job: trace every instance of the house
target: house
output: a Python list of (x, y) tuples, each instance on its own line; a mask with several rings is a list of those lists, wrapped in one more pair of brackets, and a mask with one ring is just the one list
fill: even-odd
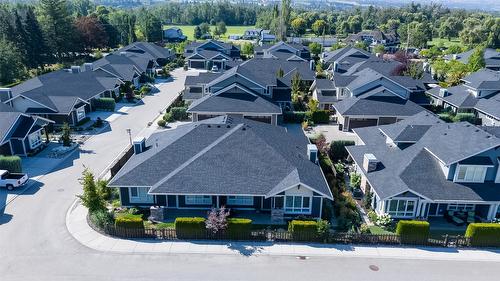
[(371, 53), (361, 49), (349, 46), (328, 52), (323, 52), (320, 59), (322, 63), (328, 65), (328, 71), (332, 72), (332, 75), (339, 74), (351, 74), (367, 68), (373, 68), (388, 75), (394, 73), (401, 63), (391, 60), (384, 60)]
[(243, 33), (242, 39), (247, 40), (255, 40), (260, 39), (261, 35), (261, 34), (263, 31), (263, 29), (257, 28), (255, 29), (251, 29), (245, 30), (244, 35)]
[(338, 43), (338, 39), (336, 37), (330, 36), (322, 36), (318, 37), (289, 37), (287, 38), (287, 42), (292, 43), (305, 45), (309, 45), (311, 43), (316, 43), (320, 44), (323, 48), (328, 48)]
[(362, 31), (356, 34), (352, 34), (347, 37), (344, 41), (351, 44), (356, 43), (366, 43), (371, 52), (375, 46), (380, 45), (384, 46), (385, 51), (393, 53), (398, 49), (400, 43), (400, 39), (398, 34), (394, 31), (389, 33), (385, 33), (380, 30), (377, 29), (373, 30), (368, 30)]
[[(31, 153), (36, 151), (42, 147), (42, 131), (48, 124), (54, 122), (44, 118), (33, 116), (16, 111), (15, 109), (1, 102), (0, 103), (0, 130), (0, 155), (15, 155), (26, 156)], [(7, 89), (0, 89), (0, 96), (7, 93)]]
[[(202, 91), (201, 97), (191, 102), (187, 112), (192, 113), (192, 120), (196, 121), (227, 114), (234, 114), (276, 125), (283, 110), (291, 109), (291, 85), (293, 77), (297, 72), (304, 84), (309, 85), (314, 81), (315, 75), (310, 63), (302, 61), (291, 61), (274, 58), (253, 58), (234, 67), (219, 75), (207, 73), (200, 73), (198, 77), (186, 79), (187, 97), (191, 99), (201, 96), (198, 92)], [(283, 74), (281, 78), (277, 76), (281, 68)]]
[(148, 68), (160, 66), (164, 66), (168, 62), (175, 58), (176, 56), (175, 52), (167, 48), (165, 48), (154, 43), (146, 42), (135, 42), (121, 48), (113, 53), (118, 55), (126, 53), (124, 55), (130, 56), (134, 61), (134, 57), (138, 56), (145, 57), (149, 59)]
[[(96, 61), (91, 64), (84, 65), (84, 68), (91, 71), (97, 71), (95, 70), (103, 71), (119, 79), (124, 82), (127, 82), (133, 85), (137, 88), (140, 84), (141, 76), (146, 75), (147, 70), (150, 63), (149, 59), (142, 57), (135, 57), (135, 60), (123, 53), (120, 55), (110, 54)], [(153, 71), (151, 67), (148, 75), (153, 75)]]
[(277, 39), (276, 35), (272, 34), (270, 30), (262, 30), (262, 33), (261, 31), (259, 42), (263, 43), (267, 43), (276, 42), (277, 40)]
[(101, 69), (92, 70), (87, 68), (90, 65), (84, 65), (87, 67), (72, 66), (71, 69), (63, 69), (41, 75), (30, 79), (5, 91), (8, 97), (4, 102), (13, 107), (15, 110), (26, 114), (39, 116), (54, 121), (56, 125), (61, 125), (65, 122), (71, 125), (76, 125), (86, 117), (86, 113), (93, 110), (92, 101), (97, 98), (104, 97), (111, 97), (118, 94), (120, 85), (124, 83), (115, 76)]
[[(490, 48), (485, 48), (483, 57), (485, 62), (485, 68), (497, 71), (500, 71), (500, 51)], [(456, 54), (445, 55), (444, 58), (446, 61), (456, 60), (461, 62), (465, 64), (467, 64), (469, 60), (469, 58), (474, 51), (474, 49), (470, 50), (462, 53)]]
[(307, 61), (311, 59), (311, 55), (308, 47), (301, 44), (292, 43), (288, 43), (281, 41), (275, 44), (271, 45), (262, 44), (262, 45), (256, 46), (254, 52), (255, 56), (266, 57), (271, 57), (283, 59), (294, 60), (300, 60)]
[(321, 109), (331, 110), (335, 117), (339, 125), (339, 129), (346, 131), (361, 127), (372, 126), (394, 123), (424, 110), (425, 109), (413, 101), (422, 96), (427, 88), (425, 84), (410, 77), (389, 75), (380, 72), (371, 68), (365, 68), (351, 75), (346, 75), (334, 74), (332, 80), (326, 79), (318, 79), (311, 85), (310, 89), (313, 99), (317, 100)]
[(463, 84), (447, 88), (437, 87), (428, 90), (427, 93), (431, 99), (431, 104), (444, 108), (450, 108), (454, 113), (464, 112), (474, 113), (481, 120), (483, 125), (494, 126), (500, 126), (500, 72), (485, 68), (470, 74), (462, 79)]
[(240, 50), (237, 46), (219, 41), (213, 40), (209, 40), (205, 42), (193, 42), (186, 46), (184, 53), (184, 56), (187, 60), (189, 68), (206, 69), (211, 70), (215, 66), (218, 70), (222, 70), (226, 69), (227, 62), (240, 59)]
[(354, 161), (356, 172), (362, 175), (362, 191), (373, 193), (372, 208), (379, 214), (388, 214), (397, 219), (425, 219), (435, 217), (448, 217), (458, 224), (477, 221), (490, 221), (496, 217), (500, 217), (500, 170), (499, 166), (500, 148), (499, 130), (492, 130), (496, 135), (467, 122), (453, 123), (445, 123), (430, 112), (423, 112), (394, 124), (375, 127), (354, 129), (361, 142), (360, 145), (346, 147), (350, 157)]
[(222, 75), (222, 72), (209, 72), (205, 73), (200, 73), (197, 75), (190, 76), (186, 76), (185, 83), (185, 87), (184, 91), (182, 95), (182, 99), (189, 104), (193, 101), (202, 98), (205, 92), (205, 86), (212, 81)]
[(182, 42), (187, 40), (187, 36), (184, 35), (182, 31), (179, 27), (171, 27), (164, 30), (163, 31), (163, 40), (165, 40), (167, 42)]
[(234, 215), (240, 212), (268, 214), (270, 220), (274, 217), (291, 218), (300, 215), (321, 218), (323, 201), (333, 200), (329, 187), (317, 162), (317, 150), (314, 145), (310, 145), (307, 139), (288, 132), (283, 128), (232, 116), (221, 116), (181, 126), (176, 129), (153, 134), (148, 140), (139, 140), (134, 155), (109, 182), (109, 186), (119, 188), (121, 202), (123, 206), (165, 206), (167, 211), (176, 209), (191, 210), (208, 210), (213, 207), (226, 206)]

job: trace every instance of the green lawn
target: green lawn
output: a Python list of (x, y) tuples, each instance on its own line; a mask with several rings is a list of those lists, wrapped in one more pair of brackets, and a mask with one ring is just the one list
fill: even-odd
[(428, 42), (428, 45), (435, 45), (439, 46), (441, 45), (445, 47), (445, 48), (449, 48), (450, 46), (457, 45), (461, 47), (463, 47), (463, 45), (458, 38), (453, 38), (450, 40), (449, 40), (445, 38), (433, 38), (433, 40)]
[(389, 234), (393, 234), (395, 233), (386, 230), (379, 226), (376, 226), (374, 225), (369, 227), (369, 230), (371, 234), (380, 235)]
[[(227, 31), (225, 35), (221, 36), (220, 40), (221, 39), (228, 39), (229, 34), (230, 35), (243, 35), (245, 30), (250, 29), (255, 27), (253, 26), (227, 26)], [(189, 41), (190, 40), (194, 40), (194, 31), (195, 25), (165, 25), (164, 28), (165, 29), (175, 26), (175, 27), (179, 27), (182, 30), (183, 34), (187, 36)], [(215, 28), (215, 26), (211, 26), (211, 29), (212, 33)]]

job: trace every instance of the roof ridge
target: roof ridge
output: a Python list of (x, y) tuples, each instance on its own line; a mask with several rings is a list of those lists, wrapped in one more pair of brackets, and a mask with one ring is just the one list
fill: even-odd
[(205, 154), (206, 153), (211, 149), (238, 130), (239, 129), (245, 124), (242, 123), (237, 125), (233, 128), (218, 138), (213, 142), (209, 145), (193, 156), (186, 161), (174, 170), (172, 171), (166, 176), (153, 185), (150, 190), (152, 190), (156, 188), (174, 176), (194, 161)]

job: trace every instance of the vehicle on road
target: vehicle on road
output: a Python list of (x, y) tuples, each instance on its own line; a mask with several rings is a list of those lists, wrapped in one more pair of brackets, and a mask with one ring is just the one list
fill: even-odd
[(9, 171), (5, 170), (0, 170), (0, 186), (4, 186), (5, 187), (9, 190), (13, 190), (13, 189), (23, 185), (26, 184), (29, 178), (27, 174), (23, 173), (10, 173)]

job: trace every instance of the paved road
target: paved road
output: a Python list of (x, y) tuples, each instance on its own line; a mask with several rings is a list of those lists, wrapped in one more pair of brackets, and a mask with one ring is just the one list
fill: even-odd
[[(131, 128), (134, 135), (144, 130), (145, 124), (154, 118), (182, 87), (185, 73), (175, 70), (173, 82), (160, 86), (162, 94), (146, 98), (144, 106), (134, 107), (125, 115), (112, 122), (112, 130), (96, 136), (87, 141), (81, 148), (80, 152), (67, 159), (51, 173), (41, 178), (39, 184), (30, 188), (26, 194), (18, 197), (6, 207), (0, 219), (0, 280), (45, 280), (49, 281), (58, 280), (342, 280), (395, 280), (402, 277), (406, 280), (469, 280), (473, 278), (477, 280), (496, 280), (500, 271), (499, 264), (488, 263), (412, 260), (394, 260), (359, 258), (339, 258), (313, 257), (303, 260), (292, 257), (271, 257), (267, 256), (247, 257), (200, 255), (115, 254), (98, 252), (82, 246), (69, 235), (65, 225), (65, 215), (75, 198), (81, 191), (78, 180), (85, 165), (98, 173), (128, 144), (128, 137), (125, 132), (125, 128)], [(373, 264), (380, 270), (374, 271), (368, 268)]]

